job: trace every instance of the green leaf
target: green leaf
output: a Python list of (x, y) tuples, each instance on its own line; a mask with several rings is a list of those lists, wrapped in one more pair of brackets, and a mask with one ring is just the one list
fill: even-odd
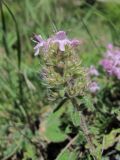
[(36, 160), (37, 159), (36, 154), (36, 152), (34, 146), (30, 145), (32, 144), (27, 143), (26, 146), (26, 152), (24, 154), (24, 159), (22, 160), (28, 160), (29, 158), (33, 160)]
[(118, 142), (118, 137), (115, 136), (118, 134), (120, 134), (120, 129), (115, 129), (117, 130), (112, 130), (109, 134), (105, 135), (104, 142), (104, 147), (103, 145), (104, 149), (108, 149), (109, 147), (113, 146), (115, 142)]
[(63, 141), (67, 138), (66, 134), (65, 134), (61, 131), (59, 127), (60, 125), (60, 124), (59, 120), (55, 119), (52, 123), (52, 121), (48, 123), (50, 123), (52, 124), (48, 124), (47, 129), (45, 135), (50, 141), (57, 142)]
[(63, 97), (64, 97), (65, 93), (65, 89), (61, 89), (59, 92), (60, 96)]
[(63, 132), (60, 130), (61, 120), (60, 122), (60, 117), (63, 111), (63, 109), (61, 110), (60, 108), (60, 110), (56, 112), (51, 114), (47, 119), (46, 121), (46, 125), (45, 129), (46, 127), (45, 133), (44, 133), (48, 140), (50, 141), (57, 142), (64, 141), (67, 137), (67, 135)]
[(18, 148), (17, 148), (16, 144), (13, 144), (9, 146), (4, 153), (4, 160), (6, 160), (10, 157), (15, 154)]
[(77, 160), (77, 153), (73, 151), (74, 152), (70, 152), (67, 150), (66, 149), (63, 153), (61, 152), (56, 159), (57, 160)]
[[(15, 132), (14, 137), (14, 142), (13, 143), (8, 145), (8, 146), (4, 152), (4, 156), (3, 160), (6, 160), (13, 155), (18, 151), (22, 144), (23, 137), (22, 134), (21, 136), (19, 132)], [(19, 135), (19, 140), (18, 138)]]
[(69, 156), (69, 152), (66, 150), (62, 155), (61, 152), (59, 156), (58, 154), (58, 158), (57, 156), (56, 160), (67, 160)]
[(80, 124), (80, 117), (79, 112), (73, 111), (71, 114), (71, 118), (73, 123), (75, 126), (79, 126)]
[(82, 100), (85, 105), (90, 111), (94, 111), (93, 100), (91, 96), (89, 95), (85, 95), (87, 96), (84, 96)]
[(76, 112), (73, 106), (69, 100), (67, 104), (68, 106), (68, 110), (67, 110), (71, 120), (73, 122), (74, 126), (79, 126), (80, 124), (80, 117), (79, 112)]

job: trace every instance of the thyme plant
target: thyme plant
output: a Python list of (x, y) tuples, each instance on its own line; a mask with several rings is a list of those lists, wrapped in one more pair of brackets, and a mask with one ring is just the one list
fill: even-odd
[(98, 75), (97, 71), (93, 66), (89, 69), (84, 67), (83, 63), (78, 53), (79, 51), (80, 41), (76, 39), (68, 39), (65, 32), (63, 31), (59, 31), (45, 41), (40, 35), (35, 35), (34, 37), (34, 41), (36, 44), (34, 48), (35, 52), (35, 56), (40, 55), (41, 62), (42, 64), (40, 76), (49, 93), (49, 97), (51, 100), (55, 100), (59, 98), (65, 98), (70, 100), (76, 112), (79, 112), (80, 120), (80, 126), (83, 132), (87, 142), (89, 146), (90, 153), (95, 157), (95, 146), (93, 142), (93, 138), (87, 126), (86, 122), (85, 117), (82, 112), (82, 108), (83, 102), (79, 104), (78, 99), (81, 101), (86, 95), (90, 94), (91, 91), (93, 94), (100, 89), (96, 82), (92, 81), (91, 76), (92, 75)]

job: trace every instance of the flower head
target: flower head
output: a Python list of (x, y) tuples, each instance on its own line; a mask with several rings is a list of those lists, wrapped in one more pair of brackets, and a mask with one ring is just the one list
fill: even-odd
[(67, 39), (66, 33), (64, 31), (60, 31), (55, 34), (55, 39), (58, 40), (63, 40)]
[(91, 82), (89, 86), (89, 89), (91, 93), (94, 93), (98, 91), (99, 89), (100, 91), (100, 88), (96, 82)]
[(116, 47), (115, 47), (111, 44), (110, 43), (107, 47), (107, 51), (104, 58), (100, 63), (106, 72), (110, 75), (114, 76), (118, 79), (120, 79), (120, 48)]
[(45, 50), (43, 52), (47, 51), (47, 49), (49, 53), (49, 50), (53, 44), (57, 44), (58, 45), (58, 49), (63, 52), (65, 51), (65, 47), (67, 46), (71, 46), (72, 48), (76, 48), (80, 43), (80, 41), (76, 39), (70, 40), (72, 39), (68, 39), (66, 33), (64, 31), (60, 31), (56, 33), (54, 33), (56, 34), (46, 40), (43, 40), (41, 36), (39, 35), (35, 35), (34, 37), (34, 41), (36, 44), (35, 48), (34, 46), (35, 54), (36, 55), (38, 55), (41, 49)]
[(76, 39), (73, 39), (73, 41), (72, 39), (70, 43), (72, 47), (77, 47), (80, 43), (80, 41)]
[(65, 32), (64, 31), (60, 31), (56, 33), (54, 37), (52, 42), (58, 44), (58, 46), (60, 51), (65, 51), (65, 46), (68, 44), (70, 44), (70, 41), (67, 37)]
[[(37, 55), (41, 50), (41, 56), (43, 67), (41, 68), (42, 70), (40, 75), (42, 80), (49, 90), (51, 95), (53, 94), (53, 95), (60, 96), (68, 95), (72, 97), (74, 97), (80, 95), (84, 95), (88, 90), (88, 76), (87, 69), (85, 69), (82, 65), (82, 63), (79, 56), (76, 52), (76, 48), (80, 43), (80, 41), (76, 39), (69, 39), (64, 31), (59, 31), (44, 41), (41, 36), (37, 36), (37, 34), (34, 38), (34, 41), (36, 44), (35, 48), (34, 46), (35, 51), (35, 55)], [(53, 93), (58, 93), (56, 94)]]
[(101, 62), (101, 64), (106, 71), (110, 74), (112, 74), (113, 64), (114, 64), (113, 60), (109, 59), (105, 58), (107, 59), (103, 59)]
[(58, 44), (58, 47), (60, 51), (65, 51), (65, 46), (68, 45), (73, 47), (77, 47), (80, 43), (79, 40), (73, 39), (75, 40), (72, 40), (68, 39), (65, 32), (64, 31), (60, 31), (56, 33), (54, 37), (52, 42)]

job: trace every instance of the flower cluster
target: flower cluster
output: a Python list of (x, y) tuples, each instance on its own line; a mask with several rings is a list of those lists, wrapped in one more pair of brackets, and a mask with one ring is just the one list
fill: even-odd
[[(42, 39), (42, 37), (37, 35), (35, 35), (34, 40), (36, 44), (34, 48), (35, 51), (35, 55), (41, 54), (40, 55), (43, 60), (44, 64), (42, 68), (41, 74), (41, 78), (42, 78), (44, 83), (52, 94), (52, 96), (57, 97), (68, 95), (71, 97), (82, 95), (87, 91), (88, 91), (89, 86), (90, 87), (91, 92), (95, 92), (99, 89), (96, 85), (95, 87), (95, 81), (94, 83), (90, 83), (89, 75), (88, 70), (84, 67), (83, 66), (79, 56), (76, 52), (79, 45), (80, 45), (80, 41), (76, 39), (68, 39), (65, 32), (63, 31), (59, 31), (54, 35), (46, 40)], [(98, 75), (97, 71), (93, 68), (91, 68), (91, 75), (93, 74)]]
[(118, 79), (120, 80), (120, 48), (116, 47), (111, 44), (110, 43), (107, 47), (107, 51), (104, 59), (100, 62), (106, 72), (110, 75), (114, 76)]
[(50, 47), (51, 47), (51, 45), (57, 44), (60, 51), (64, 52), (65, 51), (65, 47), (67, 46), (76, 47), (80, 44), (80, 41), (75, 39), (71, 40), (68, 39), (65, 32), (64, 31), (61, 31), (57, 32), (54, 36), (47, 39), (46, 41), (42, 39), (43, 38), (39, 35), (35, 35), (34, 37), (34, 41), (37, 43), (35, 47), (34, 46), (35, 54), (36, 55), (38, 55), (40, 51), (40, 50), (44, 52), (48, 52)]

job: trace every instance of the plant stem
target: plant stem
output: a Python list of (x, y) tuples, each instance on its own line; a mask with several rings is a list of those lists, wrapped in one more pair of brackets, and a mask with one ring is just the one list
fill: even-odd
[(52, 111), (54, 112), (58, 111), (64, 104), (67, 100), (67, 98), (63, 98), (65, 99), (62, 99), (55, 109)]
[(85, 117), (80, 110), (80, 106), (78, 104), (76, 99), (75, 98), (71, 98), (71, 101), (73, 105), (77, 110), (78, 113), (79, 111), (80, 119), (80, 126), (83, 132), (87, 142), (88, 143), (91, 155), (93, 155), (94, 157), (95, 147), (93, 143), (93, 140), (88, 128), (87, 125), (85, 118)]

